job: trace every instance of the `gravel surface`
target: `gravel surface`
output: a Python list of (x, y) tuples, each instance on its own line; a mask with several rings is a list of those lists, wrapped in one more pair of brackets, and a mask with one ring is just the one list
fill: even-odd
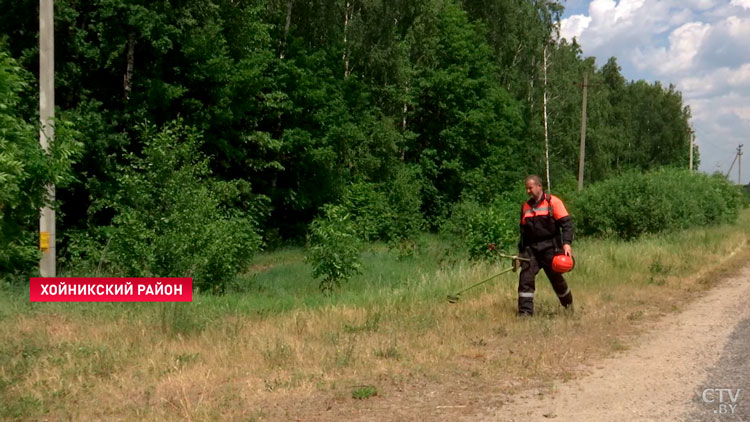
[[(710, 291), (703, 297), (689, 304), (683, 312), (667, 316), (654, 324), (633, 348), (598, 363), (591, 372), (571, 382), (556, 384), (551, 394), (541, 391), (529, 391), (514, 397), (512, 402), (485, 416), (470, 419), (486, 421), (640, 421), (749, 420), (750, 396), (745, 395), (745, 387), (750, 388), (750, 367), (748, 363), (750, 334), (750, 305), (750, 265)], [(713, 403), (702, 403), (701, 395), (705, 388), (721, 389), (729, 388), (737, 401), (736, 416), (720, 414), (718, 410), (720, 392), (716, 389), (706, 394)], [(730, 405), (729, 391), (724, 391), (723, 404)], [(737, 388), (742, 389), (737, 397)]]
[(695, 391), (693, 408), (689, 414), (687, 421), (750, 421), (750, 397), (747, 392), (747, 388), (750, 388), (750, 319), (747, 318), (738, 323), (722, 353), (718, 363), (709, 372), (708, 376)]

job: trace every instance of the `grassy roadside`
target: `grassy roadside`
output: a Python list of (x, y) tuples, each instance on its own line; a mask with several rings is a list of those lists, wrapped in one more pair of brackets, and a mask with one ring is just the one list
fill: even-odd
[(503, 269), (507, 262), (477, 264), (447, 262), (434, 240), (421, 256), (399, 262), (378, 246), (364, 255), (364, 272), (332, 297), (320, 296), (298, 249), (260, 255), (247, 275), (234, 286), (235, 292), (222, 297), (198, 296), (193, 304), (29, 304), (24, 289), (3, 287), (0, 296), (0, 420), (86, 420), (90, 419), (147, 420), (283, 419), (298, 411), (293, 403), (326, 396), (345, 402), (365, 386), (373, 386), (380, 398), (428, 384), (468, 383), (489, 388), (488, 393), (505, 393), (574, 377), (577, 365), (626, 348), (645, 323), (680, 307), (749, 258), (750, 212), (744, 210), (737, 225), (694, 229), (666, 236), (652, 236), (628, 243), (586, 239), (575, 244), (578, 267), (569, 277), (577, 307), (575, 316), (564, 315), (545, 276), (538, 276), (537, 316), (529, 321), (515, 319), (515, 273), (465, 294), (459, 304), (447, 304), (445, 295)]

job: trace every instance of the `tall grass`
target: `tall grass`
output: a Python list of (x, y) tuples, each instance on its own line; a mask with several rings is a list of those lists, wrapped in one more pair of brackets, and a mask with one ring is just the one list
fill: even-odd
[(508, 262), (452, 262), (435, 238), (425, 240), (427, 247), (411, 259), (393, 257), (384, 245), (372, 245), (363, 256), (363, 271), (330, 296), (321, 295), (299, 248), (259, 255), (250, 269), (222, 296), (197, 295), (191, 304), (28, 303), (28, 290), (3, 284), (0, 294), (0, 419), (11, 420), (218, 420), (287, 420), (321, 405), (320, 397), (349, 400), (361, 385), (374, 388), (379, 400), (436, 386), (464, 382), (488, 394), (505, 393), (575, 376), (572, 367), (596, 357), (623, 350), (648, 321), (679, 309), (696, 294), (721, 279), (721, 272), (741, 264), (748, 256), (747, 240), (750, 235), (750, 213), (744, 210), (738, 224), (694, 229), (629, 241), (585, 239), (573, 245), (578, 267), (568, 276), (577, 307), (574, 316), (563, 313), (544, 275), (537, 277), (537, 315), (529, 320), (516, 320), (516, 274), (512, 273), (465, 293), (458, 304), (448, 304), (446, 295), (505, 268)]

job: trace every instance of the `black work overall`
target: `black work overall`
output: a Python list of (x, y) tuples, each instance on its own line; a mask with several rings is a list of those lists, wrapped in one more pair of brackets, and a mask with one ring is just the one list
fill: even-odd
[(554, 256), (562, 252), (562, 243), (571, 244), (573, 236), (572, 224), (569, 216), (562, 202), (558, 198), (546, 193), (538, 203), (534, 203), (532, 199), (525, 203), (522, 209), (521, 220), (521, 241), (519, 245), (519, 252), (530, 261), (522, 261), (518, 290), (518, 311), (520, 315), (534, 315), (534, 305), (535, 277), (542, 268), (549, 279), (562, 305), (566, 308), (572, 304), (573, 299), (571, 291), (562, 275), (552, 270), (551, 266)]

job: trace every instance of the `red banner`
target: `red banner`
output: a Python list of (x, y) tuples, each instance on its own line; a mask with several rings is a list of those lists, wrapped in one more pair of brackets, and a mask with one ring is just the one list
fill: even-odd
[(30, 302), (192, 302), (192, 278), (158, 278), (154, 277), (138, 278), (119, 277), (115, 278), (73, 278), (53, 277), (47, 278), (35, 277), (30, 279)]

